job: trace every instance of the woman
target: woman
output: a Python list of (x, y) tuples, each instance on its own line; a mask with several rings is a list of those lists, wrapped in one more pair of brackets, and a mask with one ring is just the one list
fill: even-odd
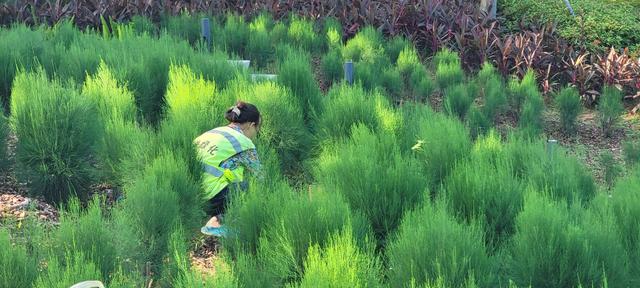
[(247, 171), (255, 176), (260, 177), (260, 164), (253, 140), (259, 132), (261, 119), (259, 111), (254, 105), (240, 101), (226, 112), (225, 117), (231, 124), (213, 129), (197, 137), (194, 141), (197, 146), (199, 156), (203, 164), (204, 171), (203, 182), (205, 189), (205, 198), (208, 202), (207, 213), (213, 216), (200, 231), (205, 234), (215, 236), (224, 236), (225, 228), (220, 224), (229, 194), (238, 189), (246, 190), (246, 183), (243, 172)]

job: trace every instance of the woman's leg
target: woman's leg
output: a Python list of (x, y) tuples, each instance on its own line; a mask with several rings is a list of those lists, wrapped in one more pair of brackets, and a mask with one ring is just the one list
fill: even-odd
[(224, 212), (229, 192), (229, 187), (226, 187), (222, 190), (211, 199), (207, 202), (207, 206), (205, 211), (207, 215), (210, 215), (211, 217), (205, 226), (219, 227), (221, 221), (220, 217)]

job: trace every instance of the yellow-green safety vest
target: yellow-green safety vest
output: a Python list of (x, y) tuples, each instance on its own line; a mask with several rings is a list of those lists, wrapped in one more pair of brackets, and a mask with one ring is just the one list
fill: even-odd
[(240, 166), (233, 170), (219, 168), (224, 161), (241, 152), (251, 149), (255, 149), (253, 142), (242, 133), (230, 127), (219, 127), (204, 133), (194, 140), (204, 170), (203, 175), (203, 183), (205, 191), (205, 197), (207, 200), (212, 198), (231, 183), (243, 182), (244, 167)]

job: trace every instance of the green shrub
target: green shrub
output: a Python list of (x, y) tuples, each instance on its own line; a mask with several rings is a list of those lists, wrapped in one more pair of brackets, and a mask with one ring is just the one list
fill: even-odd
[(66, 87), (56, 81), (50, 82), (44, 72), (40, 70), (36, 73), (30, 74), (22, 73), (17, 76), (13, 90), (11, 108), (12, 112), (11, 123), (18, 139), (16, 158), (21, 168), (21, 175), (30, 181), (30, 194), (44, 196), (46, 200), (54, 202), (63, 201), (74, 195), (86, 200), (89, 185), (93, 181), (92, 155), (98, 138), (102, 133), (101, 121), (96, 119), (97, 109), (91, 101), (78, 95), (75, 89)]
[(395, 36), (387, 41), (386, 40), (385, 46), (385, 50), (389, 59), (390, 59), (392, 64), (397, 64), (399, 57), (403, 50), (408, 49), (406, 48), (411, 47), (412, 43), (403, 36)]
[(299, 287), (343, 287), (347, 288), (356, 287), (381, 287), (381, 280), (380, 265), (374, 255), (373, 251), (362, 251), (355, 242), (349, 227), (339, 234), (332, 237), (325, 249), (317, 245), (310, 247), (304, 264), (305, 272)]
[(536, 95), (540, 93), (537, 88), (537, 83), (535, 77), (535, 73), (529, 69), (521, 81), (518, 81), (516, 77), (514, 77), (509, 81), (508, 85), (508, 89), (510, 93), (509, 104), (512, 106), (510, 107), (519, 113), (523, 109), (523, 104), (530, 98), (536, 98)]
[(625, 158), (625, 162), (628, 167), (633, 167), (638, 163), (640, 162), (640, 143), (638, 140), (630, 139), (628, 140), (623, 141), (623, 153)]
[(479, 72), (475, 81), (481, 90), (483, 95), (484, 104), (482, 109), (488, 121), (493, 122), (496, 116), (504, 111), (505, 106), (507, 103), (507, 98), (504, 85), (501, 77), (497, 72), (492, 64), (485, 62)]
[(449, 88), (454, 86), (458, 84), (462, 84), (464, 80), (465, 76), (461, 66), (459, 57), (454, 53), (448, 50), (442, 50), (435, 55), (434, 58), (435, 70), (436, 68), (435, 78), (441, 91), (445, 91)]
[(578, 116), (582, 111), (582, 107), (579, 94), (576, 88), (567, 87), (560, 91), (556, 97), (555, 101), (557, 106), (559, 110), (561, 123), (563, 130), (567, 133), (574, 133), (576, 130), (576, 120)]
[(327, 17), (324, 21), (324, 30), (326, 37), (327, 45), (330, 50), (338, 50), (342, 48), (343, 43), (342, 38), (343, 40), (343, 32), (342, 25), (338, 19), (331, 17)]
[(161, 264), (161, 260), (166, 252), (170, 234), (177, 225), (184, 227), (189, 232), (201, 226), (202, 212), (202, 193), (200, 184), (192, 179), (187, 171), (185, 163), (169, 153), (165, 153), (153, 161), (145, 170), (143, 175), (133, 183), (125, 186), (126, 198), (122, 204), (124, 213), (128, 216), (135, 227), (139, 227), (139, 233), (144, 245), (148, 247), (147, 258), (155, 268)]
[(317, 126), (318, 138), (319, 142), (330, 140), (336, 140), (350, 136), (352, 126), (356, 124), (361, 124), (366, 126), (370, 129), (377, 132), (394, 134), (400, 122), (399, 115), (396, 114), (387, 100), (380, 94), (376, 92), (367, 92), (359, 85), (355, 85), (351, 86), (343, 83), (332, 87), (324, 100), (324, 113), (318, 120)]
[(278, 82), (284, 87), (291, 89), (293, 96), (299, 101), (300, 105), (303, 109), (304, 121), (308, 121), (316, 115), (322, 113), (321, 98), (320, 90), (312, 72), (309, 58), (303, 53), (288, 53), (287, 58), (280, 64), (280, 68), (278, 76)]
[(102, 281), (102, 276), (99, 269), (96, 266), (88, 257), (87, 259), (81, 251), (73, 254), (66, 254), (63, 260), (50, 259), (46, 271), (40, 274), (33, 287), (39, 288), (52, 287), (69, 287), (77, 283), (90, 280)]
[(158, 27), (147, 17), (140, 15), (136, 15), (131, 18), (131, 19), (129, 23), (133, 28), (136, 33), (136, 34), (140, 35), (144, 34), (151, 35), (157, 35), (158, 33)]
[(583, 0), (572, 1), (571, 4), (576, 12), (577, 17), (572, 17), (562, 1), (524, 1), (508, 0), (500, 3), (499, 9), (504, 13), (508, 27), (517, 30), (521, 22), (525, 25), (534, 24), (545, 24), (549, 22), (557, 22), (558, 34), (574, 44), (586, 45), (597, 50), (602, 50), (609, 47), (630, 47), (640, 43), (640, 21), (638, 4), (633, 1), (625, 1), (609, 0), (605, 1)]
[(9, 154), (7, 150), (7, 143), (9, 135), (11, 129), (9, 123), (9, 119), (4, 116), (5, 115), (0, 115), (0, 171), (4, 171), (9, 168), (10, 163)]
[(460, 224), (446, 212), (446, 204), (439, 202), (435, 208), (428, 201), (418, 210), (409, 212), (402, 221), (398, 234), (392, 241), (386, 251), (389, 262), (388, 279), (391, 287), (413, 287), (412, 283), (424, 283), (437, 278), (442, 279), (446, 287), (462, 287), (470, 277), (476, 276), (481, 283), (489, 277), (489, 259), (485, 250), (481, 228), (474, 224), (470, 225)]
[(603, 169), (605, 175), (603, 175), (605, 183), (609, 189), (612, 188), (616, 180), (620, 175), (623, 171), (622, 167), (616, 160), (613, 155), (610, 151), (603, 151), (600, 155), (600, 163)]
[(277, 46), (281, 44), (284, 44), (288, 42), (288, 27), (282, 22), (277, 22), (273, 27), (271, 31), (270, 32), (270, 36), (272, 43), (272, 45)]
[(354, 82), (358, 83), (367, 90), (371, 91), (381, 86), (383, 81), (381, 76), (387, 68), (384, 68), (384, 65), (379, 65), (375, 63), (365, 62), (354, 63)]
[(621, 100), (622, 98), (621, 92), (614, 87), (608, 86), (604, 88), (604, 89), (600, 97), (597, 109), (598, 111), (598, 118), (602, 129), (604, 133), (607, 137), (611, 136), (614, 131), (616, 126), (620, 120), (622, 115), (624, 111), (624, 108)]
[(524, 133), (530, 137), (536, 137), (543, 132), (543, 120), (542, 115), (544, 108), (544, 103), (541, 94), (536, 90), (531, 90), (524, 102), (523, 108), (518, 122), (519, 127)]
[[(523, 196), (523, 185), (510, 173), (511, 169), (509, 161), (500, 150), (500, 138), (491, 132), (486, 136), (477, 140), (470, 161), (461, 163), (453, 169), (450, 176), (445, 180), (444, 188), (449, 202), (455, 214), (468, 223), (475, 221), (484, 222), (486, 246), (496, 249), (501, 246), (504, 241), (513, 234), (516, 216), (522, 208)], [(498, 154), (491, 157), (482, 157), (487, 154)]]
[(332, 84), (340, 81), (343, 77), (343, 64), (342, 57), (339, 50), (334, 49), (325, 54), (322, 58), (322, 72), (327, 86), (331, 86)]
[(325, 247), (331, 235), (344, 229), (346, 225), (352, 227), (354, 236), (360, 248), (370, 247), (366, 239), (370, 232), (365, 220), (357, 216), (353, 216), (348, 206), (338, 194), (312, 189), (308, 192), (295, 192), (284, 183), (275, 183), (266, 187), (258, 187), (250, 186), (249, 191), (234, 198), (225, 216), (229, 227), (235, 233), (223, 239), (226, 246), (237, 261), (234, 270), (242, 287), (269, 286), (281, 286), (285, 283), (299, 280), (303, 277), (304, 260), (310, 247), (315, 244)]
[(527, 195), (523, 212), (518, 216), (516, 226), (517, 231), (513, 238), (513, 242), (509, 249), (511, 258), (508, 275), (519, 286), (530, 285), (537, 287), (575, 287), (582, 283), (590, 286), (601, 282), (604, 274), (613, 287), (626, 287), (627, 273), (625, 266), (626, 258), (624, 249), (616, 238), (613, 227), (607, 227), (614, 221), (603, 219), (598, 219), (577, 209), (575, 218), (583, 221), (575, 220), (563, 205), (556, 204), (533, 192)]
[(316, 36), (316, 32), (314, 31), (313, 22), (306, 19), (301, 18), (294, 16), (291, 20), (288, 31), (288, 35), (289, 39), (294, 46), (302, 49), (309, 52), (319, 52), (322, 47), (322, 39)]
[(288, 90), (273, 82), (264, 82), (252, 85), (246, 82), (240, 81), (232, 85), (234, 86), (224, 93), (229, 93), (231, 97), (243, 97), (240, 100), (246, 101), (257, 106), (264, 120), (261, 125), (260, 132), (257, 143), (265, 145), (276, 150), (283, 170), (282, 171), (290, 175), (298, 170), (299, 166), (306, 156), (310, 144), (309, 140), (310, 136), (304, 122), (302, 108), (299, 103)]
[(252, 60), (252, 64), (255, 63), (256, 68), (261, 68), (266, 67), (267, 63), (272, 59), (274, 51), (273, 50), (268, 29), (270, 24), (270, 19), (264, 14), (263, 14), (253, 20), (249, 26), (249, 37), (246, 49), (247, 51), (247, 57)]
[(416, 49), (410, 46), (406, 46), (408, 47), (404, 47), (397, 57), (397, 67), (399, 71), (403, 77), (408, 78), (414, 70), (419, 69), (422, 65), (419, 58)]
[(58, 229), (54, 231), (52, 239), (54, 251), (58, 253), (58, 259), (62, 259), (72, 256), (77, 253), (81, 253), (93, 262), (99, 271), (108, 278), (117, 266), (118, 261), (130, 255), (119, 255), (117, 246), (120, 244), (113, 241), (113, 236), (106, 218), (102, 212), (99, 198), (94, 198), (86, 211), (82, 211), (80, 204), (77, 200), (71, 200), (66, 209), (61, 212), (60, 219), (60, 225)]
[(232, 14), (228, 12), (226, 19), (224, 27), (220, 36), (223, 48), (228, 54), (245, 55), (245, 48), (247, 44), (249, 39), (250, 31), (249, 27), (242, 16)]
[(354, 37), (347, 41), (342, 51), (343, 59), (355, 62), (364, 62), (373, 63), (381, 56), (385, 55), (384, 49), (382, 45), (383, 39), (382, 35), (371, 26), (367, 26), (356, 34)]
[(455, 119), (439, 114), (432, 113), (417, 123), (417, 130), (415, 134), (417, 139), (417, 143), (412, 149), (422, 166), (424, 176), (430, 183), (429, 189), (432, 193), (436, 193), (439, 189), (440, 185), (449, 174), (458, 161), (462, 161), (468, 154), (471, 147), (470, 138), (468, 132), (462, 123)]
[(436, 89), (436, 87), (431, 76), (425, 69), (424, 67), (420, 67), (411, 73), (409, 82), (411, 85), (414, 100), (419, 101), (426, 101)]
[[(320, 184), (330, 191), (335, 191), (341, 193), (355, 210), (364, 213), (372, 224), (375, 233), (379, 240), (397, 228), (404, 211), (411, 208), (423, 198), (427, 181), (421, 175), (418, 163), (412, 158), (402, 156), (397, 146), (397, 142), (393, 134), (374, 134), (365, 126), (354, 126), (350, 140), (339, 142), (334, 149), (328, 149), (318, 158), (316, 176)], [(385, 178), (379, 177), (382, 170)], [(353, 179), (362, 179), (354, 182)]]
[(402, 99), (403, 89), (403, 80), (401, 75), (397, 69), (392, 67), (389, 67), (383, 71), (382, 75), (379, 75), (380, 79), (380, 84), (384, 90), (385, 90), (389, 97), (397, 102)]
[(471, 136), (474, 139), (488, 132), (491, 127), (492, 127), (492, 123), (477, 105), (472, 105), (468, 112), (467, 123)]
[(613, 215), (615, 218), (614, 225), (621, 240), (629, 256), (631, 262), (629, 263), (632, 286), (634, 286), (640, 283), (640, 252), (640, 197), (637, 192), (640, 188), (640, 170), (636, 168), (629, 176), (620, 180), (611, 193), (611, 198), (609, 198)]
[(161, 22), (161, 26), (165, 29), (168, 34), (173, 36), (179, 39), (183, 39), (187, 41), (192, 45), (194, 45), (201, 40), (201, 29), (200, 18), (183, 12), (176, 16), (164, 16)]
[(445, 109), (449, 115), (455, 116), (462, 120), (465, 119), (466, 115), (472, 104), (474, 100), (472, 95), (469, 93), (468, 86), (464, 84), (459, 84), (454, 86), (453, 86), (445, 91), (445, 97), (444, 102)]
[(32, 284), (37, 276), (37, 263), (27, 253), (25, 247), (13, 244), (8, 231), (4, 229), (0, 229), (0, 286), (5, 287), (12, 287), (21, 288), (32, 287)]

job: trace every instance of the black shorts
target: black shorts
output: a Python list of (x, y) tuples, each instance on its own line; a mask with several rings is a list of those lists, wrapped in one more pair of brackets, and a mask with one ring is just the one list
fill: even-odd
[(227, 200), (229, 193), (229, 188), (228, 186), (223, 189), (206, 203), (205, 212), (210, 216), (214, 216), (218, 215), (223, 214), (227, 204)]

